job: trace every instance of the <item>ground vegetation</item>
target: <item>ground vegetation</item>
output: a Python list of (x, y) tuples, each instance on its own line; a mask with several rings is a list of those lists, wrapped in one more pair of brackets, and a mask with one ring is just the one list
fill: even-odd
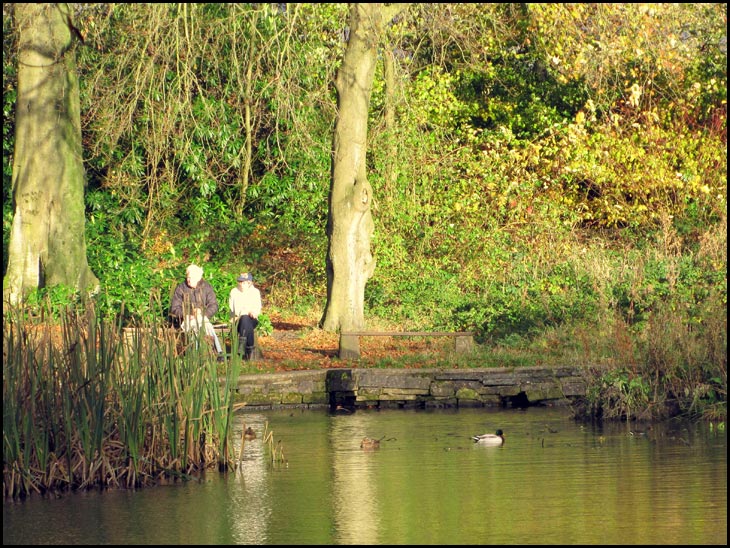
[[(727, 4), (413, 4), (389, 24), (377, 63), (368, 117), (367, 180), (372, 188), (372, 258), (377, 262), (364, 288), (364, 325), (371, 328), (473, 330), (480, 348), (469, 363), (440, 363), (440, 366), (581, 364), (595, 371), (594, 411), (602, 416), (628, 419), (651, 412), (655, 402), (674, 400), (680, 413), (711, 418), (726, 417), (727, 373)], [(84, 37), (76, 46), (86, 190), (87, 262), (102, 286), (93, 302), (95, 313), (120, 328), (166, 320), (171, 290), (194, 261), (205, 268), (205, 274), (222, 300), (233, 285), (237, 272), (253, 271), (266, 310), (260, 327), (263, 342), (285, 331), (282, 326), (301, 324), (300, 359), (312, 341), (337, 335), (320, 328), (327, 296), (327, 199), (331, 180), (332, 139), (337, 105), (334, 81), (348, 39), (347, 4), (74, 4), (76, 27)], [(3, 4), (3, 264), (7, 269), (10, 233), (17, 75), (17, 32), (9, 4)], [(44, 287), (30, 295), (21, 314), (40, 318), (40, 311), (68, 306), (77, 296), (63, 285)], [(355, 366), (414, 366), (406, 351)], [(278, 366), (309, 367), (297, 358), (294, 347)], [(216, 322), (227, 321), (224, 306)]]

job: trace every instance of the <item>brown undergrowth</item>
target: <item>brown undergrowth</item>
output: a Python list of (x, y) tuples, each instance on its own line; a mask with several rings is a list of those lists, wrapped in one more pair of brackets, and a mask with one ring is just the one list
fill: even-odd
[(424, 367), (432, 365), (439, 359), (447, 355), (453, 346), (453, 341), (449, 338), (403, 337), (361, 337), (361, 359), (356, 361), (338, 359), (339, 335), (316, 328), (316, 321), (300, 316), (288, 315), (272, 312), (270, 316), (274, 330), (271, 335), (259, 336), (258, 343), (264, 358), (251, 367), (263, 371), (279, 371), (378, 366), (381, 363), (384, 367), (390, 360), (413, 361), (412, 367)]

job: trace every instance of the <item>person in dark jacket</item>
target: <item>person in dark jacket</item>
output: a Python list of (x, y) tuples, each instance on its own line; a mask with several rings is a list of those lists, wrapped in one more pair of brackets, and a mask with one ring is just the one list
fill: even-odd
[(186, 281), (181, 283), (175, 288), (170, 305), (170, 314), (178, 321), (185, 332), (192, 332), (197, 335), (200, 328), (204, 327), (206, 335), (212, 337), (218, 356), (218, 361), (224, 361), (221, 344), (210, 320), (218, 310), (219, 305), (213, 288), (210, 283), (203, 279), (203, 270), (199, 265), (191, 264), (186, 268)]

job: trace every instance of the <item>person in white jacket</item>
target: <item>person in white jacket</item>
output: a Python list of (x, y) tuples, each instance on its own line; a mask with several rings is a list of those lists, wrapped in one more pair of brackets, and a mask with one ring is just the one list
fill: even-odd
[(258, 324), (258, 317), (261, 312), (262, 305), (261, 301), (260, 290), (254, 286), (252, 273), (241, 273), (237, 278), (237, 286), (231, 289), (229, 296), (229, 306), (231, 321), (237, 322), (238, 342), (239, 340), (238, 351), (243, 355), (245, 360), (250, 360), (253, 356), (255, 344), (254, 332)]

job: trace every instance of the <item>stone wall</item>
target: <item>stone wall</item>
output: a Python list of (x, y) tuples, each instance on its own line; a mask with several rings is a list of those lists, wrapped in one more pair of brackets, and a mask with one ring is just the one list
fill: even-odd
[(525, 367), (521, 368), (447, 369), (337, 369), (249, 375), (239, 377), (234, 400), (253, 408), (302, 407), (323, 407), (355, 409), (360, 408), (437, 408), (460, 407), (524, 407), (538, 405), (568, 405), (575, 399), (585, 396), (587, 383), (580, 369), (572, 367)]

